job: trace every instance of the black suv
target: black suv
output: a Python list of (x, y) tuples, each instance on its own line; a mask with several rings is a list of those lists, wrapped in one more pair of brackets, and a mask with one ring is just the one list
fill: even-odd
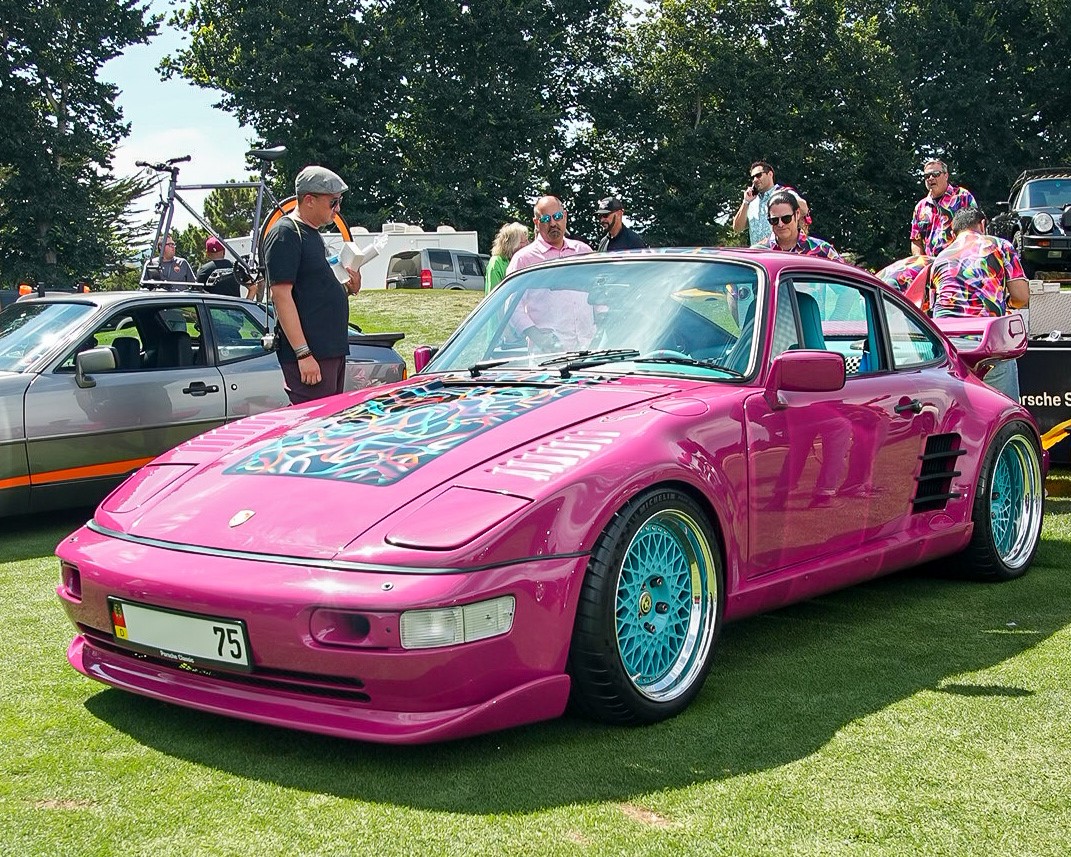
[(1007, 201), (996, 203), (1001, 212), (991, 222), (991, 233), (1010, 240), (1020, 255), (1026, 276), (1031, 279), (1043, 272), (1071, 277), (1071, 166), (1026, 170), (1014, 181)]

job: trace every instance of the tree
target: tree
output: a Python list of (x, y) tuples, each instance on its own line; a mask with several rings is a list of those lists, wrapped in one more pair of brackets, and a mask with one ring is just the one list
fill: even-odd
[(101, 66), (131, 44), (147, 41), (156, 31), (157, 19), (145, 20), (143, 10), (131, 0), (32, 0), (19, 4), (8, 1), (0, 5), (0, 37), (5, 45), (0, 57), (0, 105), (6, 124), (0, 151), (0, 279), (29, 278), (39, 282), (72, 282), (118, 268), (127, 252), (127, 243), (139, 228), (125, 213), (129, 204), (145, 189), (139, 180), (115, 180), (111, 173), (112, 150), (128, 130), (115, 103), (116, 87), (96, 80)]
[(289, 151), (278, 172), (291, 178), (305, 163), (321, 163), (341, 173), (353, 190), (343, 202), (343, 213), (351, 223), (372, 226), (391, 219), (478, 229), (486, 245), (503, 220), (528, 211), (535, 196), (548, 189), (558, 190), (565, 175), (563, 157), (571, 127), (582, 118), (583, 95), (599, 75), (608, 50), (612, 0), (494, 0), (477, 4), (443, 0), (316, 0), (288, 6), (264, 0), (194, 0), (175, 20), (191, 34), (190, 46), (166, 63), (166, 69), (200, 85), (222, 89), (221, 105), (254, 129), (266, 143), (284, 143)]

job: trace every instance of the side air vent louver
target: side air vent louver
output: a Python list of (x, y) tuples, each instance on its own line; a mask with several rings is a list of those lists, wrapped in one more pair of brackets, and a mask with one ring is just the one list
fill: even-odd
[(916, 477), (917, 485), (912, 511), (917, 512), (933, 511), (943, 509), (949, 499), (956, 498), (962, 495), (950, 490), (953, 478), (960, 476), (962, 472), (955, 468), (957, 459), (967, 451), (959, 447), (961, 439), (958, 434), (945, 434), (928, 437), (924, 453), (920, 456), (921, 464), (920, 474)]

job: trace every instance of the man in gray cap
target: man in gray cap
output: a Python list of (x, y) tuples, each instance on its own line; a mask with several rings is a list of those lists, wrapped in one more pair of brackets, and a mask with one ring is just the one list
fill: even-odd
[(621, 250), (647, 248), (647, 243), (639, 233), (624, 225), (623, 220), (623, 205), (619, 197), (608, 197), (599, 201), (596, 215), (605, 230), (597, 248), (599, 252)]
[(348, 294), (356, 295), (361, 289), (360, 271), (348, 269), (350, 280), (341, 286), (326, 258), (326, 250), (319, 229), (332, 222), (348, 187), (338, 175), (322, 166), (304, 167), (295, 180), (296, 209), (276, 223), (265, 238), (264, 255), (268, 281), (278, 320), (278, 357), (283, 372), (286, 390), (293, 405), (342, 392), (348, 344)]

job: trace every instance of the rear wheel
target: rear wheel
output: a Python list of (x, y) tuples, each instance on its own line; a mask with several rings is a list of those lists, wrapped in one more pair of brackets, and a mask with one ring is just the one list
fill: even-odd
[(998, 432), (986, 455), (979, 478), (972, 514), (974, 528), (971, 541), (959, 558), (960, 570), (972, 578), (991, 581), (1011, 580), (1025, 574), (1038, 548), (1043, 518), (1044, 487), (1040, 466), (1041, 456), (1037, 441), (1029, 427), (1020, 422), (1013, 422)]
[(702, 510), (685, 493), (667, 488), (641, 495), (618, 512), (596, 542), (583, 584), (569, 657), (573, 705), (596, 720), (620, 724), (652, 723), (678, 714), (698, 695), (710, 667), (724, 603), (722, 566), (716, 538)]

